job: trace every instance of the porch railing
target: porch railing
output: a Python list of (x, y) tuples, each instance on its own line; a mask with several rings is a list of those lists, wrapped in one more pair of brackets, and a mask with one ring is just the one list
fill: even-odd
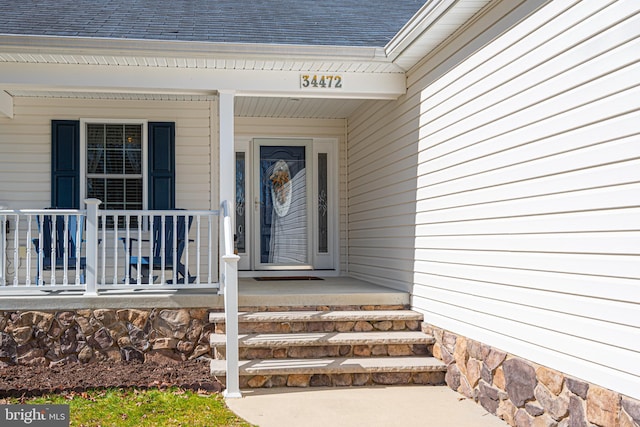
[(12, 291), (25, 292), (53, 289), (60, 290), (79, 290), (93, 294), (102, 290), (151, 288), (155, 289), (218, 288), (218, 211), (200, 210), (131, 211), (98, 210), (98, 200), (87, 200), (87, 209), (80, 210), (56, 209), (0, 210), (0, 293)]

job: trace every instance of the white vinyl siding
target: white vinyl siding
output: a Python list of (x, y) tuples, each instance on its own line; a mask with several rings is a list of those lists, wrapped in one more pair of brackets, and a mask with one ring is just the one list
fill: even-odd
[(640, 68), (640, 3), (630, 0), (592, 2), (550, 2), (471, 55), (457, 58), (447, 70), (437, 66), (460, 51), (464, 34), (454, 38), (408, 76), (409, 92), (397, 102), (370, 103), (348, 121), (350, 275), (413, 292), (413, 306), (424, 313), (427, 322), (633, 397), (640, 398), (640, 232)]
[(181, 208), (200, 209), (217, 209), (217, 200), (211, 201), (210, 194), (211, 175), (218, 176), (217, 149), (213, 151), (216, 157), (215, 162), (211, 161), (211, 133), (217, 139), (216, 130), (210, 128), (210, 101), (148, 101), (126, 100), (83, 100), (77, 99), (16, 97), (14, 101), (15, 118), (9, 119), (0, 117), (0, 154), (3, 166), (0, 172), (0, 202), (9, 202), (11, 208), (42, 208), (50, 205), (51, 120), (108, 119), (145, 119), (149, 121), (176, 121), (176, 206)]

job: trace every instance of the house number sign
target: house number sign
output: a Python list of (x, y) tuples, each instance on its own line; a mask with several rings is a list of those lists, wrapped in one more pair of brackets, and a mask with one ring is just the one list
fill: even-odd
[(301, 88), (306, 89), (318, 88), (319, 89), (342, 89), (342, 76), (338, 75), (301, 74)]

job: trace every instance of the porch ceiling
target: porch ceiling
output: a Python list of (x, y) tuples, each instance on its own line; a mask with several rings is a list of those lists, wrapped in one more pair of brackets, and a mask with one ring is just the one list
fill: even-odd
[[(274, 97), (235, 97), (235, 117), (291, 118), (314, 119), (346, 119), (366, 101), (357, 99), (296, 98), (286, 97), (282, 98)], [(36, 90), (8, 90), (8, 95), (12, 97), (23, 97), (75, 99), (112, 100), (184, 101), (203, 101), (216, 100), (214, 95), (155, 94), (135, 93), (52, 91)]]
[(235, 116), (240, 117), (292, 118), (321, 119), (342, 119), (347, 118), (361, 106), (366, 101), (355, 99), (321, 99), (299, 98), (280, 98), (238, 97), (235, 101)]

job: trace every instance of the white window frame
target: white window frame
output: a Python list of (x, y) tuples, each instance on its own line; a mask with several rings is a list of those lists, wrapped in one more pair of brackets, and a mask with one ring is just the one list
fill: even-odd
[[(315, 269), (320, 270), (333, 270), (338, 271), (339, 261), (339, 246), (338, 185), (339, 177), (337, 173), (337, 161), (336, 154), (338, 142), (337, 139), (333, 139), (314, 138), (312, 147), (313, 159), (312, 190), (314, 195), (312, 203), (315, 214), (312, 215), (313, 221), (313, 248), (312, 253), (313, 257), (312, 261)], [(318, 153), (323, 153), (327, 155), (327, 164), (328, 208), (327, 215), (328, 237), (327, 246), (328, 252), (324, 253), (319, 252), (319, 241), (318, 196), (319, 192), (318, 171)]]
[(110, 119), (88, 118), (80, 118), (80, 142), (81, 146), (80, 153), (80, 177), (81, 181), (80, 190), (80, 200), (83, 201), (86, 199), (87, 191), (87, 173), (86, 169), (87, 153), (87, 124), (112, 124), (135, 125), (140, 125), (142, 128), (142, 200), (143, 211), (148, 209), (148, 120), (144, 119)]
[[(242, 152), (245, 156), (245, 186), (244, 190), (245, 198), (245, 222), (244, 226), (245, 240), (245, 249), (251, 250), (253, 246), (252, 238), (253, 234), (253, 226), (252, 222), (253, 216), (253, 192), (251, 183), (253, 182), (253, 168), (251, 167), (253, 163), (250, 150), (250, 141), (246, 139), (236, 139), (235, 141), (234, 160), (235, 158), (235, 153)], [(250, 254), (246, 252), (239, 253), (240, 259), (238, 265), (239, 270), (249, 270), (252, 268)], [(234, 202), (235, 200), (235, 180), (236, 174), (234, 161)], [(235, 202), (234, 207), (235, 210)]]

